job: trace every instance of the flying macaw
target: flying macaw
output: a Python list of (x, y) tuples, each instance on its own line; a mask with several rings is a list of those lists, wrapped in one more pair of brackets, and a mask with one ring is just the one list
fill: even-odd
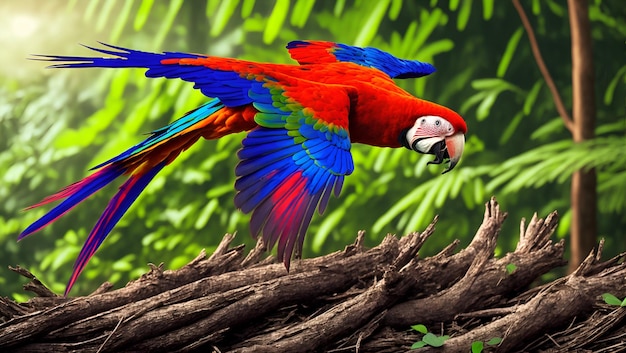
[(92, 174), (28, 208), (34, 208), (59, 200), (64, 200), (18, 235), (19, 240), (45, 227), (118, 177), (128, 178), (109, 203), (90, 233), (76, 261), (65, 291), (66, 296), (86, 264), (129, 207), (157, 173), (200, 138), (217, 139), (228, 134), (248, 131), (237, 154), (240, 160), (235, 170), (235, 206), (246, 214), (251, 212), (250, 229), (254, 237), (261, 235), (269, 250), (278, 242), (277, 258), (288, 268), (293, 253), (300, 255), (305, 234), (315, 210), (323, 214), (331, 193), (338, 197), (345, 177), (353, 172), (354, 166), (350, 150), (352, 142), (384, 147), (405, 147), (414, 151), (435, 156), (434, 164), (450, 161), (444, 173), (454, 168), (462, 155), (467, 127), (462, 117), (451, 109), (415, 97), (397, 86), (392, 79), (421, 77), (435, 72), (434, 67), (427, 63), (401, 59), (375, 48), (363, 48), (323, 41), (294, 41), (287, 44), (290, 55), (299, 64), (273, 64), (178, 52), (151, 53), (103, 44), (106, 48), (87, 48), (112, 57), (91, 57), (38, 55), (39, 60), (62, 62), (50, 67), (61, 68), (145, 68), (147, 77), (179, 78), (194, 83), (194, 87), (210, 98), (206, 103), (166, 126), (152, 132), (148, 138), (115, 157), (94, 167)]

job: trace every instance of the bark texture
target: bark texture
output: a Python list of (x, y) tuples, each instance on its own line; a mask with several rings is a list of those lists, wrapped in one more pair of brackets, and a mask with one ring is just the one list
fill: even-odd
[[(587, 0), (568, 0), (568, 10), (570, 21), (572, 52), (572, 96), (573, 103), (572, 116), (574, 124), (573, 131), (573, 140), (578, 143), (593, 139), (595, 135), (596, 116), (595, 97), (595, 81), (591, 33), (591, 27), (589, 17), (589, 6)], [(572, 256), (569, 270), (573, 271), (595, 244), (597, 231), (597, 177), (595, 169), (585, 170), (577, 170), (572, 176), (571, 189), (572, 217), (571, 228)]]
[[(484, 219), (473, 240), (465, 249), (455, 252), (456, 241), (434, 256), (420, 259), (418, 252), (423, 243), (434, 233), (436, 220), (423, 231), (399, 238), (389, 235), (376, 247), (366, 250), (362, 245), (363, 233), (343, 251), (316, 258), (296, 261), (289, 272), (271, 258), (264, 258), (263, 245), (259, 245), (245, 257), (241, 246), (229, 247), (234, 237), (227, 235), (215, 253), (207, 258), (204, 252), (180, 270), (163, 271), (161, 267), (152, 265), (149, 272), (117, 291), (106, 283), (88, 297), (59, 298), (23, 268), (13, 269), (32, 280), (24, 287), (38, 295), (26, 303), (19, 304), (0, 297), (0, 351), (7, 352), (387, 352), (408, 351), (413, 343), (426, 339), (425, 335), (409, 328), (413, 324), (425, 324), (433, 334), (451, 336), (441, 347), (425, 346), (417, 352), (469, 352), (473, 345), (483, 344), (482, 352), (561, 352), (582, 351), (615, 352), (625, 349), (626, 308), (604, 304), (601, 295), (608, 292), (620, 298), (626, 297), (626, 267), (621, 256), (601, 263), (601, 243), (572, 274), (539, 285), (538, 279), (552, 269), (563, 266), (563, 241), (553, 242), (550, 238), (558, 224), (555, 212), (542, 219), (535, 216), (527, 224), (523, 219), (520, 225), (520, 239), (516, 250), (498, 258), (493, 256), (498, 235), (506, 216), (493, 198), (486, 205)], [(485, 344), (492, 338), (501, 339), (497, 345)]]

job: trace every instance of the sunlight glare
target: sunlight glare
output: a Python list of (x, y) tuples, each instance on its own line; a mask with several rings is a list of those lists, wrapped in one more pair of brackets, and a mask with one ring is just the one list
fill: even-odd
[(21, 14), (14, 17), (10, 20), (9, 26), (15, 38), (20, 38), (22, 39), (30, 37), (37, 32), (40, 26), (40, 21), (36, 17), (24, 14)]

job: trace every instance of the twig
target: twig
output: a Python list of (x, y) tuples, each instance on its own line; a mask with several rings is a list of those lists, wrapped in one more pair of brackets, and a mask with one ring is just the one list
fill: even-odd
[(519, 0), (512, 0), (513, 4), (517, 11), (521, 19), (523, 25), (527, 33), (533, 54), (537, 64), (551, 92), (556, 108), (566, 127), (572, 134), (574, 131), (574, 124), (566, 109), (560, 96), (557, 88), (546, 66), (539, 49), (533, 29), (527, 17), (523, 8), (519, 2)]
[(123, 317), (121, 317), (114, 329), (111, 332), (107, 337), (100, 347), (96, 353), (100, 353), (102, 351), (106, 344), (112, 336), (117, 330), (118, 329), (125, 318)]

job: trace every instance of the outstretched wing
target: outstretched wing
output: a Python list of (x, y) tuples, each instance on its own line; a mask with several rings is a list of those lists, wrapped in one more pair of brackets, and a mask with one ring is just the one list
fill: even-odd
[(258, 127), (254, 128), (242, 142), (243, 146), (239, 153), (240, 162), (236, 169), (236, 206), (246, 213), (252, 212), (251, 229), (254, 236), (261, 235), (270, 249), (278, 242), (278, 256), (288, 267), (292, 252), (300, 253), (305, 234), (316, 208), (321, 214), (326, 207), (331, 193), (339, 195), (345, 175), (350, 174), (354, 168), (350, 150), (348, 123), (351, 99), (357, 98), (353, 89), (345, 86), (324, 84), (294, 78), (276, 69), (277, 65), (268, 65), (239, 60), (176, 52), (152, 53), (105, 45), (114, 50), (89, 48), (115, 57), (108, 58), (53, 56), (38, 56), (42, 59), (60, 63), (52, 66), (65, 68), (104, 67), (116, 68), (131, 67), (146, 68), (148, 77), (178, 78), (195, 83), (194, 87), (209, 97), (214, 97), (227, 107), (237, 107), (252, 104), (257, 111), (254, 119)]
[(338, 197), (343, 184), (344, 176), (352, 173), (354, 168), (350, 148), (348, 129), (348, 116), (350, 108), (350, 89), (342, 86), (318, 84), (308, 81), (276, 77), (278, 81), (269, 81), (261, 86), (255, 86), (249, 93), (258, 112), (255, 117), (258, 127), (251, 131), (243, 141), (243, 147), (238, 154), (240, 162), (236, 168), (237, 179), (235, 185), (238, 192), (235, 198), (235, 205), (245, 212), (252, 212), (251, 231), (254, 236), (261, 234), (270, 249), (278, 242), (278, 257), (288, 267), (294, 249), (297, 256), (301, 253), (304, 236), (316, 208), (323, 214), (332, 191)]
[(363, 66), (375, 68), (384, 72), (392, 78), (414, 78), (428, 75), (436, 71), (431, 64), (413, 60), (400, 59), (388, 53), (373, 47), (357, 47), (339, 43), (320, 41), (292, 41), (286, 46), (292, 58), (301, 64), (314, 64), (338, 62), (352, 62)]

